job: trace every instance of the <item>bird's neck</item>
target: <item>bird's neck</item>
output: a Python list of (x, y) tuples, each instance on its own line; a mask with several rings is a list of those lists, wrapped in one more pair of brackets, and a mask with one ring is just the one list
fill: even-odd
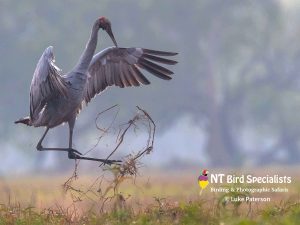
[(81, 56), (76, 66), (75, 67), (75, 72), (81, 73), (82, 74), (86, 74), (88, 68), (93, 56), (96, 49), (97, 43), (98, 34), (99, 26), (97, 23), (95, 23), (92, 29), (90, 37), (86, 45), (86, 47)]

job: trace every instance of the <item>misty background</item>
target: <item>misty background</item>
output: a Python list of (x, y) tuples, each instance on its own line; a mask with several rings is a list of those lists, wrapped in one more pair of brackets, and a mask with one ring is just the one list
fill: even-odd
[[(149, 0), (133, 1), (107, 0), (89, 1), (69, 0), (65, 1), (53, 0), (48, 2), (35, 0), (20, 1), (14, 0), (0, 0), (0, 139), (1, 153), (0, 176), (12, 173), (27, 173), (35, 171), (58, 171), (72, 169), (75, 163), (68, 159), (66, 153), (37, 152), (35, 147), (45, 128), (35, 128), (12, 124), (15, 120), (29, 114), (29, 87), (36, 64), (45, 48), (52, 44), (57, 64), (64, 72), (71, 70), (77, 61), (87, 42), (93, 22), (100, 16), (105, 16), (110, 19), (116, 39), (120, 47), (141, 47), (166, 51), (174, 51), (180, 53), (174, 58), (180, 63), (169, 68), (175, 72), (171, 81), (160, 80), (146, 73), (152, 85), (136, 88), (121, 89), (114, 87), (110, 88), (95, 99), (83, 110), (77, 120), (74, 133), (74, 147), (83, 153), (95, 144), (99, 135), (94, 123), (97, 113), (115, 104), (119, 104), (122, 121), (127, 122), (136, 111), (135, 106), (139, 105), (151, 115), (157, 126), (154, 152), (143, 160), (146, 165), (168, 169), (182, 168), (194, 165), (201, 167), (208, 166), (231, 167), (269, 165), (279, 164), (290, 165), (300, 163), (300, 40), (300, 1), (268, 0), (223, 0), (159, 1)], [(67, 126), (61, 126), (51, 130), (45, 139), (44, 146), (67, 146), (68, 140)], [(128, 154), (144, 141), (145, 135), (132, 133), (119, 156)], [(110, 138), (102, 143), (90, 154), (104, 158), (112, 148), (114, 140)], [(108, 35), (100, 30), (97, 52), (113, 44)], [(85, 166), (92, 162), (84, 162)]]

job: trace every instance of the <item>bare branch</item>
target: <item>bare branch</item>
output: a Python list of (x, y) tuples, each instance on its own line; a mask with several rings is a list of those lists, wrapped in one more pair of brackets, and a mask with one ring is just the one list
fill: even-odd
[[(121, 165), (105, 166), (102, 170), (101, 175), (95, 179), (92, 183), (85, 188), (83, 187), (77, 188), (75, 184), (78, 179), (78, 174), (79, 160), (76, 161), (72, 176), (67, 180), (63, 186), (65, 191), (69, 193), (73, 201), (71, 207), (78, 202), (81, 202), (84, 198), (92, 201), (96, 204), (100, 204), (100, 210), (103, 211), (106, 204), (112, 201), (115, 201), (115, 207), (125, 207), (125, 201), (131, 196), (125, 197), (120, 193), (120, 187), (123, 182), (127, 180), (132, 180), (135, 185), (135, 179), (142, 164), (141, 164), (140, 159), (145, 155), (151, 153), (153, 149), (156, 126), (153, 120), (147, 111), (136, 105), (137, 113), (128, 122), (117, 126), (117, 132), (113, 132), (117, 135), (116, 141), (116, 145), (106, 158), (108, 159), (123, 145), (127, 135), (130, 130), (135, 133), (142, 125), (144, 130), (146, 129), (148, 136), (144, 147), (135, 154), (131, 153), (123, 158), (123, 162)], [(95, 149), (103, 138), (109, 133), (111, 133), (110, 130), (114, 129), (119, 110), (114, 115), (107, 128), (100, 127), (97, 122), (103, 114), (113, 109), (119, 105), (115, 105), (97, 114), (95, 121), (96, 128), (102, 133), (99, 136), (95, 145), (84, 154), (86, 154)], [(105, 172), (108, 172), (113, 175), (113, 180), (106, 180)]]

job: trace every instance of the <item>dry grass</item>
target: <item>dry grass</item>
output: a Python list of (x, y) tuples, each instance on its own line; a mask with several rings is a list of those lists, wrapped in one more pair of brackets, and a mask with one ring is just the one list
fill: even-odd
[[(0, 203), (5, 204), (19, 204), (22, 206), (32, 206), (41, 209), (52, 206), (57, 204), (65, 207), (73, 202), (70, 193), (66, 193), (63, 188), (64, 183), (68, 179), (68, 175), (63, 176), (33, 177), (16, 178), (2, 178), (0, 181)], [(160, 172), (153, 172), (149, 175), (144, 177), (138, 177), (126, 180), (125, 180), (119, 190), (124, 196), (132, 196), (127, 200), (130, 202), (138, 201), (143, 202), (149, 202), (153, 201), (153, 197), (164, 197), (172, 199), (185, 200), (192, 200), (198, 197), (199, 190), (194, 175), (180, 175), (172, 173), (164, 174)], [(87, 187), (94, 181), (96, 176), (79, 176), (79, 179), (73, 184), (74, 188)], [(113, 177), (108, 177), (107, 179), (103, 180), (101, 188), (104, 190), (110, 183)], [(155, 175), (156, 173), (161, 175)]]
[[(200, 197), (196, 180), (195, 171), (176, 173), (165, 174), (158, 171), (151, 173), (147, 172), (142, 174), (152, 174), (147, 177), (140, 177), (124, 180), (120, 186), (117, 194), (111, 193), (115, 197), (108, 201), (104, 209), (100, 210), (99, 200), (96, 195), (91, 194), (74, 203), (74, 198), (71, 197), (71, 191), (65, 192), (63, 186), (68, 176), (41, 178), (43, 177), (26, 177), (19, 179), (2, 179), (0, 186), (0, 224), (125, 224), (247, 224), (299, 224), (300, 218), (299, 193), (299, 182), (294, 182), (290, 188), (290, 193), (281, 193), (272, 195), (272, 203), (261, 203), (253, 204), (250, 212), (247, 204), (238, 205), (238, 211), (234, 214), (231, 207), (218, 204), (222, 195), (212, 194), (206, 189)], [(73, 188), (82, 188), (94, 181), (95, 176), (80, 176)], [(110, 185), (111, 177), (101, 183), (103, 190)]]

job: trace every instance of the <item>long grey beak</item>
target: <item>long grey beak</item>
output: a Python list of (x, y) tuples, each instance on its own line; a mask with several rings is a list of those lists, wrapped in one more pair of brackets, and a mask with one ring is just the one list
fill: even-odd
[(108, 34), (112, 40), (116, 47), (118, 47), (117, 43), (114, 37), (111, 27), (110, 27), (106, 30)]

